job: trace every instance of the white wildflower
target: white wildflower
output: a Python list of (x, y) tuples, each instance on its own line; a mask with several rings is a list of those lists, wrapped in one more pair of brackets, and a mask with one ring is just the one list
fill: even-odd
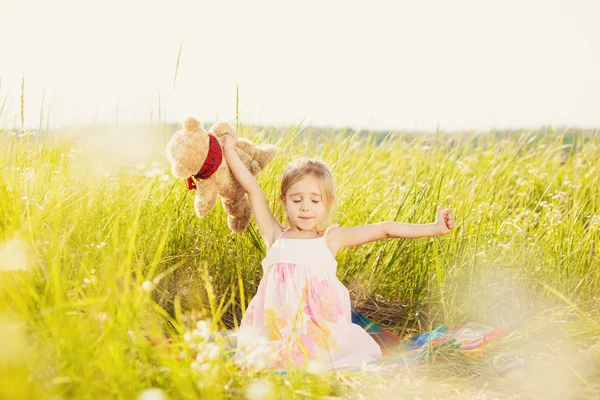
[(108, 320), (109, 317), (107, 313), (103, 312), (101, 312), (97, 314), (96, 317), (99, 321), (104, 321)]
[(203, 320), (199, 321), (198, 321), (196, 325), (196, 329), (194, 331), (194, 336), (199, 337), (205, 339), (209, 337), (210, 333), (210, 327), (207, 321)]
[(220, 350), (219, 346), (218, 346), (213, 343), (208, 343), (205, 350), (208, 359), (211, 360), (215, 359), (219, 354)]
[(190, 365), (190, 367), (194, 370), (200, 370), (202, 363), (200, 361), (196, 360), (194, 360)]
[(146, 291), (147, 292), (151, 292), (154, 286), (152, 282), (150, 281), (144, 281), (142, 285), (141, 286), (142, 290)]
[(210, 367), (211, 366), (207, 363), (205, 363), (201, 365), (199, 369), (200, 372), (204, 372), (205, 373), (209, 371)]
[(273, 392), (273, 387), (271, 383), (265, 380), (258, 380), (251, 383), (247, 388), (245, 393), (248, 400), (259, 400), (264, 399), (268, 396)]
[(160, 389), (158, 388), (151, 388), (143, 391), (138, 394), (137, 400), (166, 400), (167, 398), (166, 394)]

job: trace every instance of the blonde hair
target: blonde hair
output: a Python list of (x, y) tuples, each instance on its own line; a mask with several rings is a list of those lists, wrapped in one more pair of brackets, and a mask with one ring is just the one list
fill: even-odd
[(291, 186), (306, 177), (311, 176), (315, 178), (318, 186), (321, 193), (325, 208), (325, 216), (324, 220), (326, 224), (333, 209), (335, 201), (333, 176), (327, 164), (319, 160), (306, 158), (299, 158), (288, 164), (288, 166), (283, 175), (281, 183), (281, 196), (284, 197)]

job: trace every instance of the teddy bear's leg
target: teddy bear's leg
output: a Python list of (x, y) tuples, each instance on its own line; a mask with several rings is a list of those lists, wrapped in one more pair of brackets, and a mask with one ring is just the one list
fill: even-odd
[(245, 166), (252, 174), (252, 175), (256, 175), (262, 170), (257, 162), (254, 160), (246, 153), (240, 149), (236, 149), (236, 152)]
[(194, 203), (194, 208), (196, 213), (198, 217), (202, 217), (214, 208), (217, 200), (217, 196), (218, 190), (217, 185), (215, 185), (214, 179), (208, 179), (206, 180), (200, 180), (195, 183), (197, 187), (196, 192)]
[(249, 203), (245, 194), (242, 194), (234, 198), (221, 197), (222, 203), (228, 215), (228, 227), (236, 233), (241, 232), (247, 228), (251, 215), (251, 211)]
[(250, 158), (256, 161), (262, 170), (269, 162), (273, 160), (278, 150), (276, 146), (272, 145), (263, 145), (259, 147), (254, 144), (246, 139), (240, 138), (236, 146), (247, 154), (248, 154)]
[(257, 148), (257, 152), (253, 158), (259, 165), (261, 169), (264, 169), (268, 163), (270, 163), (275, 157), (278, 151), (277, 147), (273, 145), (264, 145)]
[(258, 147), (252, 142), (247, 139), (243, 138), (239, 138), (236, 147), (243, 151), (247, 154), (253, 159), (258, 150)]

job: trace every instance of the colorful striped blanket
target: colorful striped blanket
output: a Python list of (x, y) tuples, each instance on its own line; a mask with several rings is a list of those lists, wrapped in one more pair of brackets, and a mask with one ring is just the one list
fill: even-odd
[(500, 327), (492, 328), (477, 323), (469, 323), (460, 328), (450, 328), (445, 325), (441, 325), (429, 332), (402, 339), (387, 331), (352, 307), (352, 322), (362, 327), (375, 339), (382, 349), (383, 357), (377, 360), (374, 364), (378, 366), (396, 364), (406, 365), (424, 362), (433, 352), (442, 350), (467, 352), (478, 349), (495, 339), (506, 336), (521, 326), (521, 321), (513, 322)]

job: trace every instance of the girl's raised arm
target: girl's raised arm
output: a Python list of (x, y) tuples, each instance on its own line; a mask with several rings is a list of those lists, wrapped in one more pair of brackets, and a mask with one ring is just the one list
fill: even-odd
[(444, 209), (442, 203), (437, 207), (436, 222), (428, 224), (414, 224), (395, 222), (384, 222), (373, 224), (348, 228), (340, 227), (332, 229), (329, 233), (329, 242), (334, 252), (342, 248), (356, 246), (370, 242), (387, 238), (416, 238), (436, 236), (440, 236), (450, 232), (454, 227), (454, 217), (448, 208)]
[(225, 135), (224, 140), (224, 154), (229, 168), (236, 179), (247, 193), (248, 198), (254, 218), (263, 239), (269, 248), (272, 243), (276, 234), (282, 230), (282, 226), (276, 219), (269, 208), (266, 198), (260, 186), (254, 177), (245, 166), (237, 154), (235, 146), (238, 139), (229, 135)]

